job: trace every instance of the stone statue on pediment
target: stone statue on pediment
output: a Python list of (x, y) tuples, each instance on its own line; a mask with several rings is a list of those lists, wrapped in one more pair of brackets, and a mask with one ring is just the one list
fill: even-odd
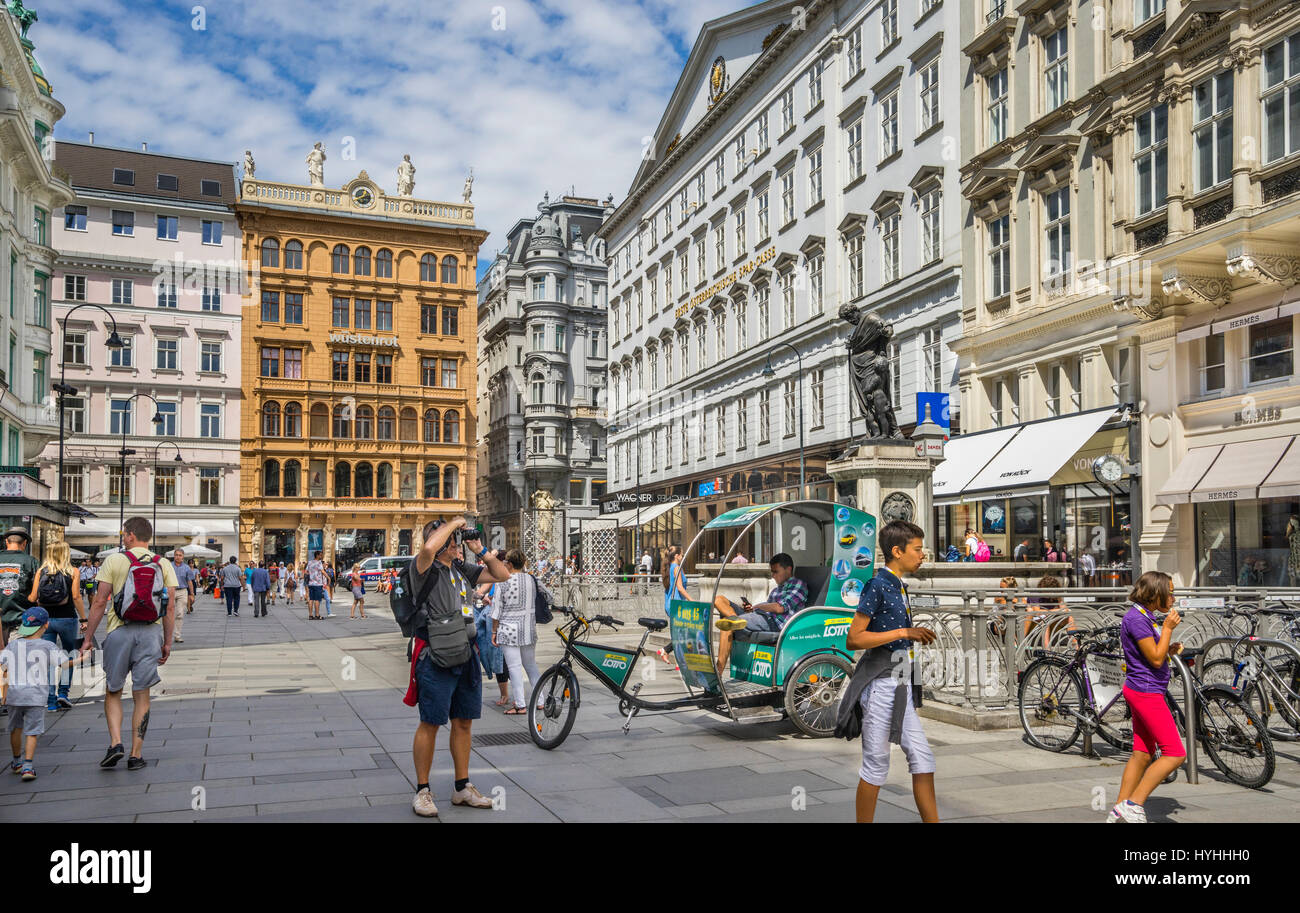
[(413, 194), (415, 183), (414, 177), (416, 170), (410, 160), (410, 155), (406, 154), (398, 167), (397, 188), (399, 196), (408, 197)]
[(306, 162), (308, 166), (310, 184), (314, 187), (324, 187), (323, 166), (326, 159), (326, 155), (323, 150), (321, 142), (316, 142), (312, 151), (307, 155)]

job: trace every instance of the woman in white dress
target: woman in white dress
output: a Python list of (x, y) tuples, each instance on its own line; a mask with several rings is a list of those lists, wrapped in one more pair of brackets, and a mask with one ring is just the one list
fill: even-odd
[[(535, 658), (536, 636), (535, 604), (538, 591), (544, 592), (554, 602), (548, 590), (530, 574), (525, 571), (526, 559), (521, 550), (513, 549), (506, 554), (506, 563), (512, 572), (509, 578), (498, 585), (491, 604), (492, 640), (503, 652), (509, 675), (509, 680), (514, 706), (504, 712), (509, 715), (527, 714), (527, 701), (539, 678), (539, 673)], [(525, 671), (528, 679), (527, 690), (523, 687)]]

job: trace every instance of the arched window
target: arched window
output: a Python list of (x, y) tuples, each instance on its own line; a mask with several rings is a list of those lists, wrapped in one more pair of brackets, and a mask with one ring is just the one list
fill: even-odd
[(459, 413), (455, 410), (447, 410), (443, 419), (443, 428), (442, 443), (458, 443), (460, 440), (460, 426)]
[(264, 404), (263, 409), (262, 434), (269, 437), (276, 437), (280, 436), (280, 420), (281, 412), (278, 402), (273, 401), (269, 401)]
[(399, 426), (399, 439), (405, 442), (416, 442), (418, 433), (418, 422), (416, 410), (408, 407), (403, 409), (400, 415)]
[(348, 274), (349, 270), (350, 251), (347, 245), (341, 244), (337, 244), (333, 250), (332, 255), (332, 272), (335, 274)]
[(396, 414), (395, 410), (390, 407), (385, 406), (380, 408), (378, 415), (377, 434), (377, 439), (381, 441), (391, 441), (395, 440), (395, 432)]
[(261, 266), (266, 267), (279, 268), (279, 260), (280, 246), (278, 240), (274, 238), (265, 238), (261, 245)]
[(376, 484), (376, 496), (379, 498), (392, 498), (392, 466), (388, 463), (381, 463), (378, 468)]
[(264, 463), (263, 472), (263, 496), (279, 496), (280, 492), (280, 467), (278, 461), (274, 460), (269, 460)]
[(336, 464), (334, 472), (334, 495), (336, 498), (351, 497), (351, 468), (348, 462), (344, 461)]
[(459, 497), (458, 492), (458, 471), (457, 467), (448, 465), (444, 468), (443, 475), (443, 497), (446, 499), (456, 499)]
[(355, 471), (355, 496), (359, 498), (369, 498), (374, 497), (373, 476), (373, 466), (365, 461), (357, 464)]
[(285, 497), (299, 497), (300, 463), (296, 459), (285, 462), (283, 476), (283, 493)]
[(377, 278), (392, 278), (393, 272), (393, 254), (391, 250), (385, 249), (380, 249), (377, 253), (375, 259), (375, 274)]
[(442, 269), (441, 282), (444, 284), (457, 284), (458, 280), (458, 261), (454, 256), (448, 255), (443, 257), (442, 262)]
[(303, 269), (303, 245), (300, 241), (294, 240), (289, 240), (284, 247), (284, 263), (285, 269), (290, 269), (299, 270)]
[(540, 404), (544, 403), (545, 389), (543, 374), (537, 373), (532, 375), (531, 382), (531, 402), (534, 404)]
[(423, 428), (423, 439), (425, 443), (436, 443), (440, 442), (440, 414), (438, 410), (434, 409), (429, 409), (424, 413)]
[(374, 422), (374, 416), (373, 409), (369, 406), (360, 406), (356, 412), (356, 439), (361, 440), (369, 440), (373, 438)]
[(369, 248), (363, 246), (356, 249), (354, 257), (354, 271), (356, 275), (366, 276), (370, 275), (371, 259), (371, 252)]
[(334, 407), (333, 414), (333, 437), (337, 439), (350, 439), (352, 435), (351, 428), (351, 417), (350, 406), (343, 404), (339, 404)]
[(429, 499), (435, 499), (439, 498), (439, 486), (440, 474), (439, 467), (434, 464), (430, 464), (425, 467), (423, 480), (424, 498)]
[(420, 264), (420, 282), (436, 282), (437, 261), (433, 254), (426, 253), (421, 257)]
[(311, 406), (310, 421), (310, 438), (327, 438), (329, 434), (329, 410), (327, 405), (323, 403), (316, 403)]
[(284, 405), (284, 437), (302, 438), (302, 406), (294, 401)]

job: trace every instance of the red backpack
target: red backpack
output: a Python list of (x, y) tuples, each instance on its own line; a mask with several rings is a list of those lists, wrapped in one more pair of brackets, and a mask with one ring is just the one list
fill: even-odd
[(129, 562), (129, 566), (123, 588), (115, 598), (114, 609), (119, 618), (129, 623), (154, 623), (163, 616), (166, 587), (163, 582), (159, 555), (149, 554), (142, 561), (129, 550), (125, 553)]

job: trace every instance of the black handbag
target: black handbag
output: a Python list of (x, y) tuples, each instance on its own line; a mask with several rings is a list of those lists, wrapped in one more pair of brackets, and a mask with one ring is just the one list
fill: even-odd
[(553, 619), (552, 603), (546, 593), (538, 584), (535, 578), (529, 575), (533, 582), (534, 590), (535, 620), (537, 624), (549, 624)]

